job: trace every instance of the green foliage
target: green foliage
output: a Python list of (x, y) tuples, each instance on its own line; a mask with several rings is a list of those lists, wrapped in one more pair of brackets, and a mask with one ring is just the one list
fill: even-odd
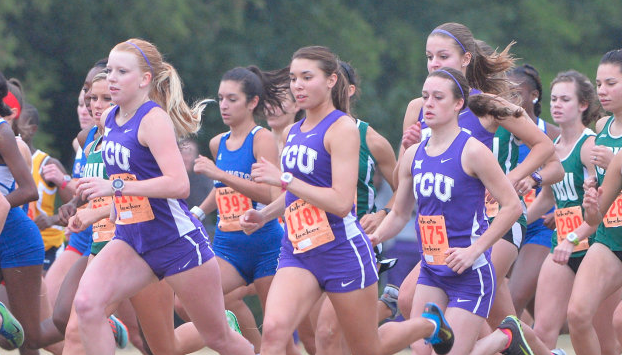
[[(485, 40), (494, 47), (504, 48), (512, 39), (518, 41), (513, 50), (521, 64), (527, 62), (535, 66), (541, 73), (546, 91), (544, 103), (548, 103), (548, 84), (557, 72), (573, 68), (593, 78), (600, 56), (608, 50), (619, 47), (622, 9), (617, 3), (607, 0), (578, 1), (574, 0), (463, 1), (435, 0), (408, 1), (392, 0), (320, 0), (312, 1), (290, 0), (174, 0), (121, 2), (117, 0), (2, 0), (0, 4), (0, 70), (8, 77), (17, 77), (23, 82), (27, 98), (41, 112), (42, 126), (34, 142), (69, 164), (73, 156), (71, 142), (78, 130), (75, 107), (85, 74), (95, 61), (106, 56), (114, 45), (129, 38), (138, 37), (154, 42), (176, 68), (184, 81), (186, 98), (190, 102), (206, 97), (216, 97), (221, 74), (234, 67), (254, 64), (263, 69), (275, 69), (287, 66), (294, 51), (303, 46), (316, 44), (328, 46), (356, 68), (361, 80), (361, 95), (354, 110), (357, 116), (368, 121), (397, 147), (400, 139), (403, 115), (408, 102), (419, 95), (422, 83), (427, 73), (424, 51), (427, 36), (432, 29), (443, 22), (456, 21), (469, 26), (476, 37)], [(215, 105), (206, 110), (203, 128), (199, 134), (202, 153), (207, 154), (207, 139), (227, 129), (221, 121), (218, 109)], [(543, 107), (544, 117), (548, 117), (548, 107)]]

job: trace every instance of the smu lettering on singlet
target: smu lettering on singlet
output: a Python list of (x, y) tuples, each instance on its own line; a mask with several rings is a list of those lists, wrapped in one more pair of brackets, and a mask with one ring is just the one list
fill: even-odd
[[(613, 251), (622, 251), (622, 225), (622, 195), (619, 195), (608, 210), (602, 222), (598, 227), (596, 233), (595, 241), (603, 244), (607, 246)], [(622, 135), (616, 136), (611, 133), (611, 125), (615, 119), (612, 115), (607, 121), (601, 132), (597, 136), (595, 140), (595, 145), (603, 146), (611, 150), (614, 155), (618, 153), (622, 147)], [(596, 165), (596, 173), (598, 185), (602, 185), (606, 170)]]
[[(259, 210), (266, 206), (241, 194), (216, 179), (213, 186), (216, 190), (216, 199), (218, 207), (218, 220), (215, 238), (224, 237), (238, 237), (246, 240), (250, 237), (243, 232), (239, 223), (239, 216), (243, 215), (247, 210), (252, 209)], [(226, 145), (226, 141), (229, 139), (231, 132), (227, 132), (221, 136), (215, 163), (218, 168), (230, 174), (247, 180), (251, 180), (251, 174), (252, 164), (256, 162), (253, 152), (253, 143), (255, 135), (262, 127), (256, 126), (249, 133), (240, 147), (235, 150), (229, 150)], [(252, 238), (261, 238), (278, 242), (282, 236), (282, 229), (276, 219), (267, 222), (261, 229), (252, 234)]]
[[(458, 119), (458, 124), (462, 129), (464, 131), (468, 133), (492, 150), (494, 133), (489, 132), (485, 127), (483, 127), (478, 117), (472, 112), (467, 105), (460, 113)], [(431, 129), (427, 125), (423, 117), (423, 110), (421, 108), (418, 119), (421, 124), (422, 131), (421, 136), (422, 141), (430, 137), (431, 133)], [(475, 89), (471, 89), (468, 95), (475, 95), (483, 93), (479, 90)]]
[[(362, 229), (356, 218), (354, 202), (349, 214), (343, 218), (322, 210), (303, 201), (287, 190), (285, 197), (286, 211), (286, 233), (282, 243), (294, 243), (294, 253), (300, 253), (310, 256), (332, 248), (358, 235), (363, 234)], [(324, 137), (326, 132), (332, 124), (346, 114), (338, 110), (334, 110), (314, 127), (306, 132), (302, 132), (300, 128), (306, 119), (301, 120), (293, 125), (288, 134), (286, 144), (281, 155), (281, 167), (283, 172), (290, 172), (297, 178), (314, 186), (325, 187), (332, 186), (331, 156), (326, 150), (324, 144)]]
[(357, 218), (361, 218), (366, 214), (376, 212), (375, 199), (377, 190), (373, 183), (373, 180), (377, 164), (376, 160), (371, 153), (366, 140), (366, 136), (369, 125), (368, 123), (357, 119), (356, 121), (360, 136), (361, 141), (359, 155), (359, 166), (357, 186), (357, 212)]
[[(36, 150), (32, 157), (32, 170), (31, 172), (39, 194), (38, 201), (31, 201), (28, 205), (28, 217), (34, 220), (40, 215), (50, 216), (54, 215), (55, 200), (58, 189), (55, 185), (47, 185), (41, 174), (41, 169), (47, 163), (50, 156), (46, 153), (40, 150)], [(59, 247), (63, 242), (65, 238), (63, 227), (54, 225), (41, 231), (45, 249), (48, 250), (53, 247)]]
[[(561, 162), (565, 172), (563, 180), (551, 185), (554, 194), (556, 205), (555, 219), (557, 228), (552, 235), (552, 250), (558, 245), (558, 241), (566, 238), (567, 234), (571, 232), (579, 226), (583, 221), (583, 211), (582, 204), (584, 193), (583, 184), (588, 175), (588, 171), (581, 161), (581, 149), (587, 138), (596, 134), (588, 128), (585, 128), (582, 134), (566, 157), (562, 158)], [(579, 245), (575, 247), (571, 256), (576, 257), (584, 255), (588, 247), (588, 240), (584, 239)], [(555, 144), (558, 144), (560, 138), (555, 139)]]
[[(108, 175), (139, 180), (144, 180), (162, 176), (162, 173), (155, 159), (148, 148), (140, 144), (137, 136), (140, 125), (144, 116), (152, 109), (159, 106), (154, 101), (148, 101), (139, 108), (131, 119), (122, 126), (118, 126), (115, 120), (119, 107), (115, 106), (106, 118), (102, 153)], [(117, 210), (116, 235), (134, 238), (137, 252), (142, 253), (162, 246), (201, 227), (200, 222), (191, 216), (186, 203), (183, 199), (161, 198), (148, 198), (127, 196), (125, 200), (134, 200), (148, 206), (153, 214), (153, 218), (143, 222), (127, 224), (121, 224), (119, 212)]]
[(83, 147), (78, 147), (74, 160), (74, 163), (72, 169), (72, 178), (76, 179), (82, 177), (82, 173), (86, 162), (86, 155), (84, 154), (84, 150), (90, 143), (94, 141), (94, 137), (98, 130), (97, 126), (93, 126), (90, 130), (88, 134)]
[[(419, 248), (423, 267), (440, 276), (457, 276), (445, 263), (444, 251), (451, 247), (468, 247), (480, 237), (488, 228), (488, 222), (485, 215), (484, 199), (485, 189), (481, 181), (468, 175), (463, 171), (461, 156), (467, 140), (472, 136), (461, 130), (447, 150), (438, 156), (429, 156), (424, 149), (430, 139), (422, 142), (416, 151), (411, 168), (413, 179), (413, 189), (417, 204), (417, 217), (415, 221), (416, 229), (419, 241)], [(478, 257), (471, 268), (473, 270), (488, 264), (490, 260), (490, 249)]]

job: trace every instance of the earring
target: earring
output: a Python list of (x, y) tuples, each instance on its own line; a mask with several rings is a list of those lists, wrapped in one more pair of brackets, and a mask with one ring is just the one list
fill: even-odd
[(532, 102), (534, 105), (538, 102), (538, 98), (536, 98), (532, 100)]
[(141, 84), (139, 84), (139, 88), (142, 88), (144, 86)]

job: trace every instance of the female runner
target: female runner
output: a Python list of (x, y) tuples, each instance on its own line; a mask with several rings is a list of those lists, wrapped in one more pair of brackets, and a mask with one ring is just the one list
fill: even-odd
[[(230, 354), (253, 354), (253, 350), (246, 340), (228, 327), (225, 315), (219, 268), (208, 243), (206, 234), (200, 222), (192, 216), (183, 200), (189, 192), (188, 179), (175, 138), (198, 131), (200, 112), (191, 113), (183, 99), (180, 80), (174, 68), (164, 61), (154, 45), (140, 39), (131, 39), (114, 47), (110, 53), (107, 69), (112, 100), (117, 104), (107, 116), (103, 152), (106, 169), (113, 181), (96, 178), (82, 178), (77, 191), (88, 199), (114, 195), (114, 207), (116, 222), (115, 238), (95, 258), (83, 276), (76, 296), (75, 305), (80, 323), (81, 336), (87, 353), (115, 353), (106, 318), (116, 303), (134, 295), (145, 287), (163, 278), (173, 288), (207, 345), (218, 352)], [(105, 278), (114, 273), (115, 278)]]

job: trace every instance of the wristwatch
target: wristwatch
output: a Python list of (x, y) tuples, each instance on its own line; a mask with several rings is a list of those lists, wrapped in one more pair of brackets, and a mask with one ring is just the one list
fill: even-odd
[(282, 174), (280, 179), (281, 183), (281, 186), (283, 191), (286, 190), (287, 186), (292, 182), (294, 177), (293, 176), (290, 172), (286, 172)]
[(579, 240), (577, 234), (574, 232), (569, 232), (571, 233), (567, 234), (566, 239), (567, 240), (572, 243), (576, 246), (579, 244)]
[(531, 178), (536, 182), (536, 186), (534, 186), (534, 188), (538, 188), (541, 187), (542, 182), (542, 178), (540, 174), (538, 172), (534, 172), (531, 174)]
[(114, 196), (118, 196), (118, 197), (122, 196), (122, 190), (123, 190), (125, 186), (125, 183), (122, 179), (118, 178), (117, 178), (112, 181), (112, 189), (114, 193)]

